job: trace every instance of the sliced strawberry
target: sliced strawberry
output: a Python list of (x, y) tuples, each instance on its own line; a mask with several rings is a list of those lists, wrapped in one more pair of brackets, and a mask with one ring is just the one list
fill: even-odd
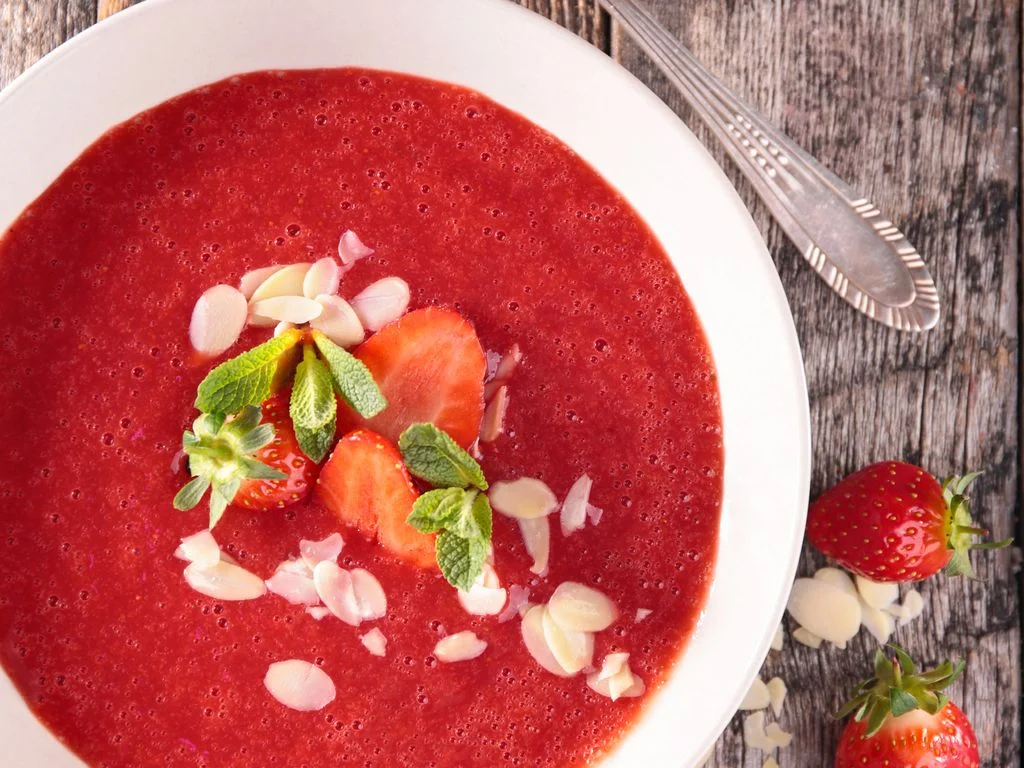
[(353, 527), (369, 538), (376, 538), (383, 547), (400, 559), (420, 567), (436, 567), (434, 537), (419, 532), (406, 522), (418, 494), (396, 447), (386, 439), (367, 429), (357, 429), (341, 438), (319, 475), (314, 498), (334, 513), (341, 522)]
[(445, 431), (463, 448), (468, 448), (477, 438), (484, 408), (483, 392), (486, 363), (484, 352), (472, 324), (458, 313), (450, 309), (431, 307), (411, 312), (383, 328), (359, 347), (354, 353), (369, 369), (388, 402), (388, 407), (376, 417), (364, 421), (350, 411), (350, 423), (364, 425), (395, 442), (411, 423), (428, 422)]

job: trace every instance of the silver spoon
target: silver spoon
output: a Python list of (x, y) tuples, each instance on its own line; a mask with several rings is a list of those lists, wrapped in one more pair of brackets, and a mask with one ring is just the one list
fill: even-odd
[(842, 298), (869, 317), (899, 330), (921, 331), (933, 328), (938, 322), (940, 305), (936, 287), (921, 256), (894, 224), (883, 217), (875, 205), (819, 163), (734, 94), (704, 68), (694, 56), (640, 5), (632, 0), (599, 0), (674, 84), (728, 152), (813, 269)]

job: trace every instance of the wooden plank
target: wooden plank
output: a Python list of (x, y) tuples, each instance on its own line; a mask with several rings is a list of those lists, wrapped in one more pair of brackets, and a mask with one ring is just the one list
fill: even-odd
[[(648, 0), (648, 5), (717, 74), (819, 158), (874, 199), (886, 215), (901, 224), (932, 267), (946, 305), (941, 327), (921, 337), (886, 330), (849, 310), (806, 266), (730, 163), (724, 164), (770, 245), (791, 303), (805, 356), (814, 431), (813, 494), (863, 464), (892, 457), (918, 461), (938, 474), (986, 467), (975, 494), (978, 516), (1000, 537), (1013, 535), (1018, 483), (1018, 337), (1019, 169), (1016, 134), (1019, 123), (1019, 4), (984, 0), (952, 4), (918, 0), (846, 0), (706, 3)], [(929, 606), (923, 620), (899, 631), (897, 638), (922, 659), (933, 662), (951, 653), (968, 657), (968, 678), (952, 692), (977, 724), (984, 765), (1001, 768), (1020, 763), (1020, 620), (1018, 588), (1011, 569), (1019, 551), (976, 556), (981, 582), (935, 578), (921, 587)], [(866, 660), (875, 643), (862, 636), (847, 651), (794, 649), (770, 656), (765, 675), (782, 674), (792, 690), (782, 722), (798, 739), (780, 758), (787, 768), (830, 766), (839, 727), (826, 717), (839, 703), (843, 690), (868, 671)], [(724, 154), (642, 53), (613, 25), (611, 51), (685, 118), (723, 163)], [(761, 765), (764, 755), (744, 749), (737, 718), (718, 745), (709, 766)], [(806, 574), (823, 561), (808, 552), (801, 565)]]
[(4, 86), (39, 58), (68, 38), (91, 25), (96, 20), (97, 0), (0, 0), (0, 87)]

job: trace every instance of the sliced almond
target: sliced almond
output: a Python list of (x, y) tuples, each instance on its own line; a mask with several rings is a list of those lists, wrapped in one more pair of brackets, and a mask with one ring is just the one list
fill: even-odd
[(387, 640), (383, 633), (377, 628), (373, 628), (368, 632), (360, 636), (360, 641), (372, 655), (382, 657), (386, 655), (386, 650)]
[(817, 649), (821, 646), (823, 639), (802, 627), (797, 627), (792, 633), (794, 640), (810, 648)]
[(894, 630), (895, 624), (894, 618), (890, 614), (869, 605), (863, 601), (861, 606), (862, 614), (862, 624), (877, 641), (883, 645), (888, 642), (889, 638)]
[(313, 577), (317, 593), (324, 604), (331, 612), (335, 616), (351, 626), (358, 626), (362, 619), (354, 588), (351, 574), (332, 561), (322, 561), (313, 569)]
[(866, 604), (878, 610), (883, 610), (899, 599), (898, 583), (880, 583), (869, 580), (856, 574), (855, 579), (857, 589)]
[(250, 304), (274, 297), (287, 296), (302, 297), (304, 279), (312, 264), (307, 263), (296, 263), (279, 268), (271, 274), (255, 289), (250, 297)]
[(568, 581), (562, 583), (556, 588), (548, 602), (548, 613), (564, 629), (580, 632), (599, 632), (608, 628), (618, 617), (618, 611), (614, 603), (603, 593), (591, 587), (577, 582)]
[(567, 671), (559, 663), (546, 642), (543, 626), (543, 619), (547, 608), (543, 605), (534, 605), (528, 609), (522, 619), (521, 626), (521, 636), (528, 651), (535, 661), (548, 672), (560, 677), (570, 677), (574, 674)]
[(347, 230), (340, 236), (338, 247), (338, 255), (343, 265), (350, 265), (361, 259), (371, 255), (375, 252), (374, 249), (365, 246), (356, 233), (351, 230)]
[(532, 573), (543, 576), (547, 573), (550, 551), (550, 528), (547, 516), (540, 518), (531, 518), (519, 519), (518, 523), (527, 553), (532, 557), (533, 563), (530, 569)]
[(494, 352), (494, 370), (490, 373), (490, 360), (488, 367), (490, 374), (487, 380), (484, 394), (485, 402), (490, 402), (500, 387), (509, 381), (522, 359), (522, 352), (518, 344), (514, 343), (506, 354), (500, 357)]
[(316, 620), (319, 621), (331, 614), (330, 610), (324, 606), (320, 605), (310, 606), (306, 608), (306, 613)]
[(846, 572), (840, 569), (832, 567), (825, 567), (815, 571), (814, 578), (831, 585), (854, 597), (858, 597), (858, 592), (853, 580)]
[(509, 482), (496, 482), (492, 484), (489, 494), (490, 503), (494, 509), (505, 516), (518, 519), (534, 519), (547, 516), (558, 508), (558, 501), (551, 489), (543, 482), (534, 478), (525, 477)]
[(594, 645), (593, 633), (563, 628), (552, 616), (549, 605), (542, 616), (542, 626), (545, 642), (560, 666), (568, 672), (575, 674), (590, 665), (593, 659)]
[(291, 709), (304, 712), (321, 710), (334, 700), (336, 693), (335, 685), (327, 673), (315, 665), (302, 660), (292, 659), (285, 661), (277, 662), (270, 665), (264, 679), (265, 686), (276, 701)]
[(771, 642), (770, 646), (772, 650), (782, 651), (784, 647), (784, 634), (782, 625), (780, 624), (776, 629)]
[(603, 515), (603, 510), (600, 508), (588, 503), (586, 509), (586, 514), (590, 525), (597, 526), (600, 522)]
[(215, 285), (204, 292), (199, 298), (194, 306), (189, 327), (189, 336), (192, 346), (203, 355), (214, 356), (221, 354), (233, 345), (238, 339), (245, 325), (248, 311), (247, 303), (243, 294), (233, 287), (226, 285)]
[(238, 601), (256, 599), (266, 594), (266, 586), (260, 577), (238, 566), (221, 560), (212, 567), (202, 568), (192, 562), (184, 571), (185, 581), (196, 591), (211, 598), (227, 601)]
[(212, 534), (207, 528), (182, 539), (180, 548), (183, 559), (196, 564), (199, 569), (212, 567), (221, 560), (221, 551), (219, 546)]
[(787, 694), (787, 688), (785, 682), (779, 677), (773, 677), (766, 685), (769, 694), (770, 704), (773, 712), (776, 718), (780, 716), (782, 711), (785, 698)]
[(900, 618), (900, 625), (906, 625), (920, 616), (924, 608), (924, 600), (920, 593), (916, 590), (911, 590), (905, 596), (902, 605), (902, 612)]
[(620, 673), (622, 669), (628, 665), (629, 653), (623, 652), (614, 652), (606, 655), (603, 660), (601, 668), (597, 671), (597, 680), (604, 680), (609, 679)]
[(386, 614), (387, 606), (386, 596), (380, 583), (374, 575), (360, 567), (350, 571), (353, 589), (361, 620), (368, 621), (381, 618)]
[(779, 748), (785, 748), (789, 746), (792, 741), (792, 734), (781, 729), (779, 725), (773, 722), (768, 724), (765, 728), (765, 736), (775, 746)]
[(639, 623), (643, 621), (650, 616), (654, 612), (650, 609), (644, 608), (640, 608), (636, 611), (634, 619), (634, 623)]
[(756, 711), (745, 717), (743, 721), (743, 733), (744, 741), (747, 747), (764, 751), (771, 751), (775, 749), (775, 744), (767, 736), (765, 732), (764, 721), (765, 714), (764, 711)]
[(624, 664), (616, 673), (606, 677), (602, 677), (602, 672), (593, 672), (587, 676), (587, 685), (597, 693), (614, 701), (622, 697), (630, 698), (642, 695), (645, 690), (645, 686), (642, 680), (633, 674), (628, 664)]
[(563, 536), (568, 536), (585, 526), (586, 520), (587, 507), (592, 487), (592, 480), (585, 472), (571, 486), (561, 507), (560, 518), (561, 529)]
[(251, 298), (257, 288), (272, 275), (282, 269), (283, 265), (276, 265), (255, 269), (244, 274), (239, 283), (239, 291), (243, 294), (247, 301)]
[(490, 443), (497, 439), (505, 430), (505, 420), (510, 398), (507, 386), (503, 385), (498, 388), (494, 398), (487, 403), (481, 423), (479, 442), (484, 443)]
[(359, 319), (352, 307), (341, 297), (321, 294), (316, 297), (316, 301), (324, 308), (320, 316), (311, 321), (311, 326), (320, 331), (337, 345), (347, 348), (362, 342), (365, 336), (365, 332)]
[(299, 551), (303, 561), (310, 570), (314, 569), (317, 564), (324, 561), (336, 562), (345, 544), (340, 533), (336, 532), (319, 541), (301, 539), (299, 545)]
[(375, 332), (399, 318), (404, 314), (410, 303), (410, 289), (405, 280), (393, 276), (381, 279), (368, 286), (351, 300), (351, 306), (366, 329)]
[(323, 305), (312, 299), (308, 299), (302, 296), (293, 296), (289, 295), (272, 297), (252, 302), (250, 306), (250, 311), (253, 317), (280, 322), (288, 322), (296, 325), (300, 325), (311, 321), (319, 317), (324, 310)]
[(307, 575), (294, 573), (282, 570), (278, 570), (272, 577), (265, 582), (267, 589), (272, 593), (282, 597), (292, 604), (312, 606), (317, 605), (320, 601), (313, 579)]
[(486, 616), (501, 614), (507, 599), (507, 593), (505, 589), (501, 588), (494, 570), (489, 564), (484, 564), (482, 572), (469, 591), (457, 590), (458, 599), (464, 610), (473, 615)]
[(520, 609), (527, 605), (530, 593), (529, 589), (513, 583), (508, 589), (508, 600), (504, 608), (498, 616), (498, 623), (504, 623), (518, 616), (521, 617)]
[(836, 644), (845, 643), (856, 635), (860, 627), (862, 614), (859, 599), (820, 579), (798, 578), (794, 583), (787, 606), (787, 610), (796, 622), (816, 635)]
[(275, 338), (280, 336), (295, 328), (295, 324), (288, 322), (280, 322), (275, 325), (273, 334)]
[(313, 263), (303, 279), (302, 293), (306, 298), (315, 299), (321, 294), (332, 295), (337, 293), (340, 285), (341, 269), (335, 260), (330, 257), (324, 257)]
[(277, 564), (276, 572), (282, 571), (306, 576), (312, 579), (313, 571), (305, 561), (300, 558), (298, 559), (290, 559)]
[(466, 630), (446, 637), (440, 640), (435, 646), (433, 653), (438, 660), (445, 663), (452, 663), (474, 659), (480, 656), (487, 647), (487, 643), (479, 638), (474, 632)]
[(739, 706), (739, 710), (746, 711), (763, 710), (769, 706), (770, 702), (770, 695), (767, 687), (760, 677), (755, 677), (747, 693), (744, 697)]

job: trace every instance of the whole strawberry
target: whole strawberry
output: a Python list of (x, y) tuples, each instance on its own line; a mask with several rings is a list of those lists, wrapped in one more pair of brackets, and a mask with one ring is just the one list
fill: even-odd
[(210, 529), (217, 524), (230, 503), (261, 511), (285, 507), (304, 498), (312, 488), (319, 467), (301, 451), (289, 414), (287, 391), (271, 397), (259, 407), (247, 406), (236, 416), (228, 418), (220, 414), (205, 413), (195, 420), (192, 430), (183, 434), (183, 449), (188, 457), (191, 479), (175, 496), (173, 503), (178, 510), (193, 509), (210, 489)]
[(916, 768), (977, 768), (980, 763), (976, 735), (966, 715), (942, 693), (963, 671), (963, 661), (955, 665), (948, 661), (929, 672), (918, 672), (913, 661), (901, 647), (889, 645), (893, 655), (890, 659), (880, 648), (874, 659), (875, 677), (855, 688), (854, 697), (836, 716), (840, 718), (854, 714), (841, 734), (836, 751), (835, 768), (890, 768), (906, 766)]
[(985, 549), (1007, 546), (1011, 540), (978, 544), (975, 539), (988, 533), (972, 521), (965, 492), (978, 473), (948, 478), (941, 483), (921, 468), (902, 462), (889, 461), (871, 465), (847, 477), (823, 494), (809, 507), (807, 537), (820, 550), (850, 571), (876, 582), (906, 582), (923, 580), (945, 568), (950, 575), (973, 575), (968, 553), (971, 548)]

